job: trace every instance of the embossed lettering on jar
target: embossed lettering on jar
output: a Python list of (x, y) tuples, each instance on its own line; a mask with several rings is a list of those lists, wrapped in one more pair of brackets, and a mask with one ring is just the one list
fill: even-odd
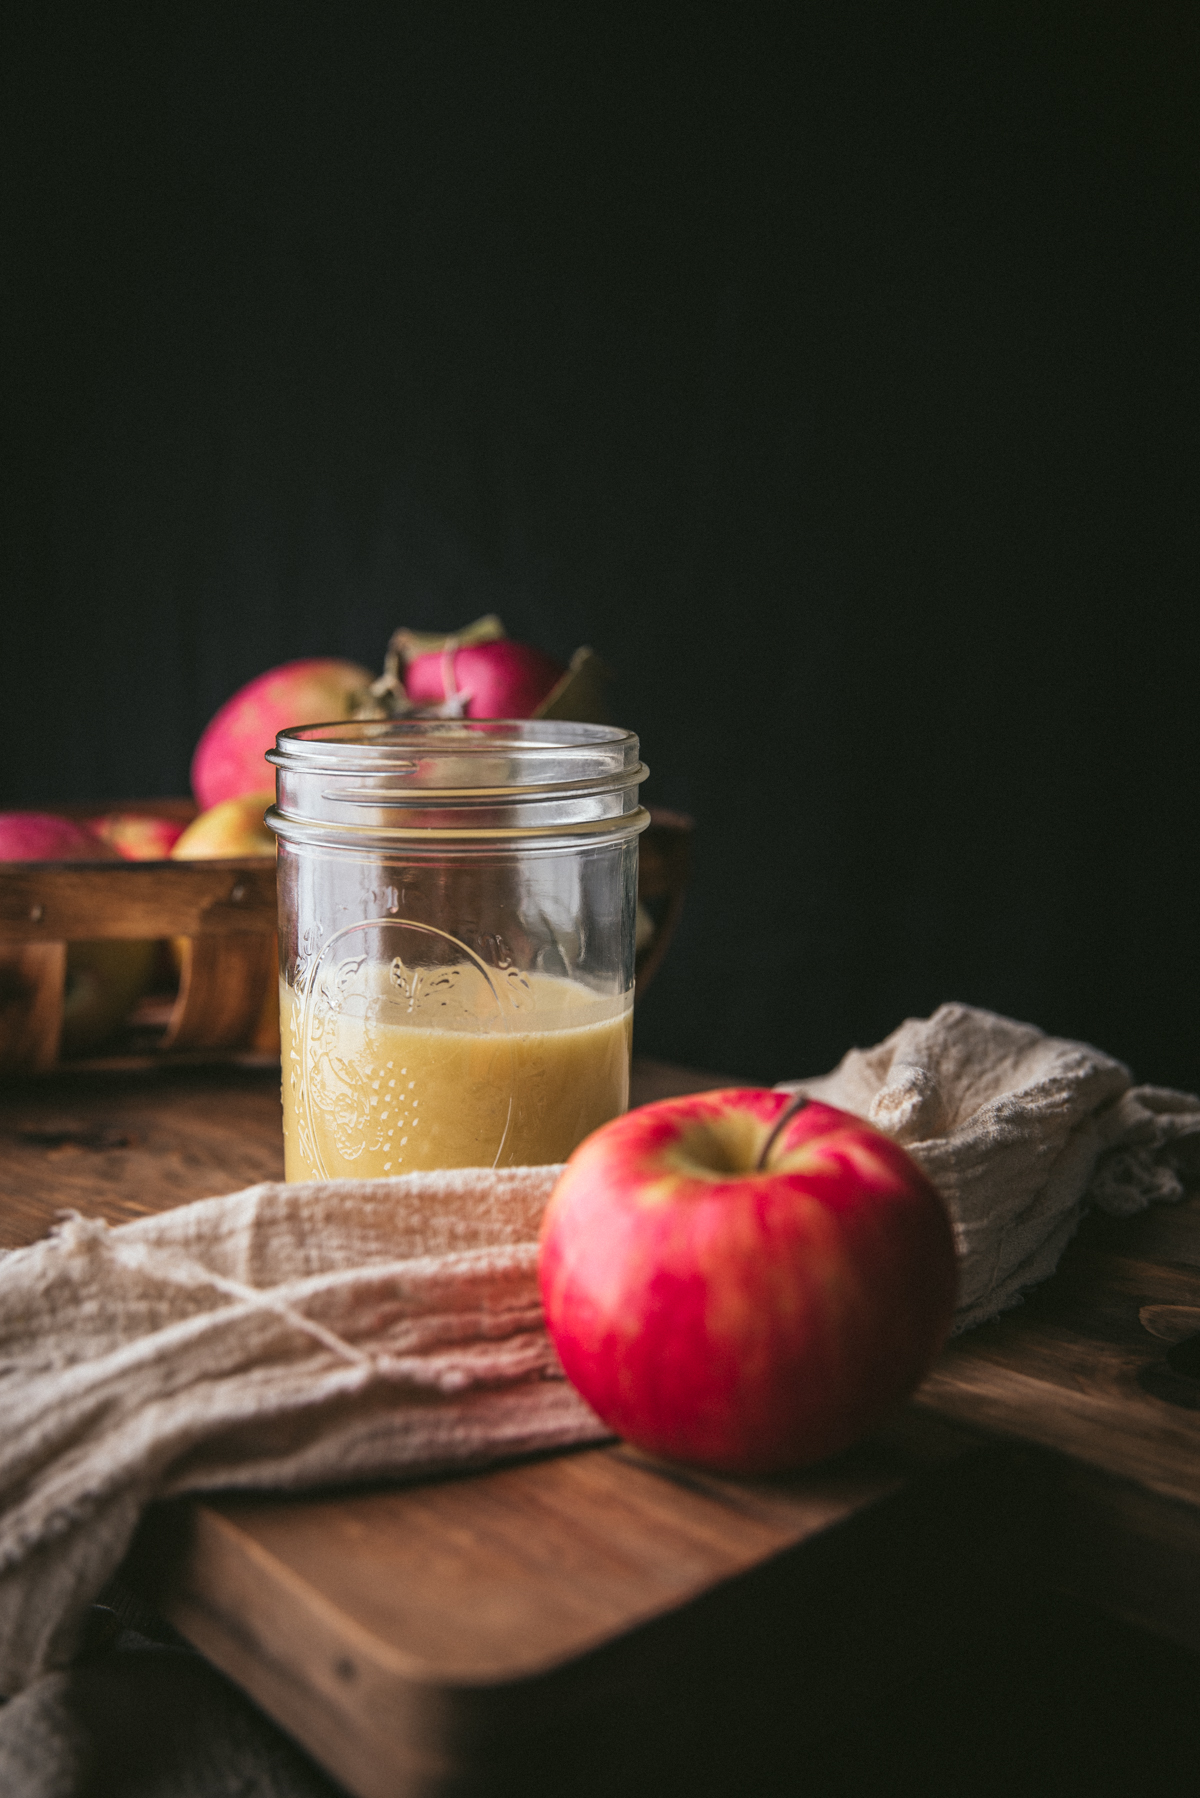
[(522, 1165), (556, 1162), (628, 1104), (638, 837), (649, 817), (637, 802), (645, 772), (633, 734), (606, 727), (542, 721), (401, 720), (317, 726), (283, 732), (270, 758), (277, 767), (277, 803), (267, 817), (279, 840), (280, 986), (286, 1178), (384, 1177), (437, 1167)]

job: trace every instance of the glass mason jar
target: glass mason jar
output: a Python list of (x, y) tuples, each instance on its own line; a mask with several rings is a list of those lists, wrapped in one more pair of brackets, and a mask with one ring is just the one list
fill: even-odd
[(637, 798), (644, 775), (636, 735), (610, 727), (545, 721), (388, 720), (314, 726), (283, 731), (269, 757), (277, 768), (277, 801), (266, 819), (277, 835), (285, 1165), (287, 1180), (394, 1176), (425, 1168), (543, 1164), (563, 1160), (584, 1136), (627, 1107), (631, 1043), (638, 835), (649, 821)]

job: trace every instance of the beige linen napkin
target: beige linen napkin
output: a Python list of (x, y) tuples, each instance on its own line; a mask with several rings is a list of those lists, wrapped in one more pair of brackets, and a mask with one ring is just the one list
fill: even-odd
[(851, 1050), (831, 1073), (785, 1085), (863, 1117), (899, 1142), (921, 1164), (946, 1202), (952, 1217), (961, 1266), (955, 1331), (973, 1327), (1018, 1302), (1022, 1291), (1051, 1274), (1089, 1204), (1119, 1216), (1183, 1195), (1185, 1179), (1200, 1180), (1200, 1098), (1166, 1089), (1134, 1085), (1128, 1068), (1087, 1044), (1048, 1036), (1035, 1027), (962, 1004), (944, 1004), (928, 1019), (909, 1019), (875, 1048)]
[(537, 1228), (560, 1167), (541, 1168), (420, 1174), (384, 1181), (258, 1186), (115, 1228), (73, 1217), (46, 1240), (0, 1257), (0, 1693), (13, 1694), (36, 1674), (70, 1660), (87, 1607), (119, 1564), (147, 1502), (203, 1490), (298, 1489), (386, 1475), (410, 1477), (605, 1437), (608, 1433), (564, 1379), (543, 1326), (536, 1278)]

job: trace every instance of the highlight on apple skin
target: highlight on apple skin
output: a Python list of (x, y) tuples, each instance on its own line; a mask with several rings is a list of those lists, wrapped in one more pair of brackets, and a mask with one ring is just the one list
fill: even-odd
[(269, 783), (269, 769), (264, 759), (280, 731), (295, 726), (338, 721), (350, 716), (356, 701), (374, 679), (370, 671), (352, 662), (329, 658), (306, 658), (275, 667), (246, 684), (219, 709), (200, 736), (191, 765), (191, 783), (197, 804), (204, 812), (221, 801), (257, 792)]
[(617, 1433), (650, 1452), (728, 1472), (764, 1475), (816, 1462), (851, 1445), (883, 1420), (918, 1384), (947, 1338), (955, 1304), (956, 1263), (950, 1220), (933, 1186), (902, 1148), (858, 1118), (813, 1101), (787, 1121), (760, 1171), (755, 1167), (792, 1095), (757, 1089), (732, 1089), (660, 1101), (624, 1115), (596, 1131), (572, 1155), (547, 1208), (541, 1237), (540, 1280), (547, 1324), (566, 1374), (603, 1421)]

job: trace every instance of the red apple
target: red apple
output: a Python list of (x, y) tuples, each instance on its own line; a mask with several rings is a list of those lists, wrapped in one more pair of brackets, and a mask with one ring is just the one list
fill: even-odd
[(849, 1446), (890, 1412), (920, 1381), (947, 1336), (956, 1295), (955, 1253), (947, 1210), (920, 1169), (899, 1146), (855, 1116), (810, 1101), (768, 1142), (792, 1100), (788, 1094), (753, 1089), (721, 1091), (666, 1100), (629, 1113), (593, 1133), (571, 1156), (542, 1224), (540, 1279), (547, 1323), (567, 1376), (612, 1430), (651, 1452), (731, 1472), (766, 1473), (811, 1463)]
[(222, 801), (261, 790), (270, 772), (263, 760), (281, 730), (296, 726), (341, 720), (349, 716), (359, 695), (370, 685), (373, 677), (367, 669), (343, 660), (312, 658), (287, 663), (264, 673), (235, 693), (218, 711), (202, 733), (191, 766), (192, 787), (198, 805), (205, 810)]
[(167, 859), (175, 843), (183, 833), (184, 824), (177, 820), (152, 814), (118, 811), (88, 820), (91, 832), (117, 851), (124, 859), (138, 861)]
[(116, 849), (101, 840), (84, 825), (53, 814), (30, 812), (0, 813), (0, 861), (119, 860)]
[(417, 655), (404, 669), (404, 684), (409, 700), (418, 707), (441, 705), (458, 698), (464, 717), (529, 719), (566, 672), (565, 666), (531, 646), (503, 638), (496, 640)]

